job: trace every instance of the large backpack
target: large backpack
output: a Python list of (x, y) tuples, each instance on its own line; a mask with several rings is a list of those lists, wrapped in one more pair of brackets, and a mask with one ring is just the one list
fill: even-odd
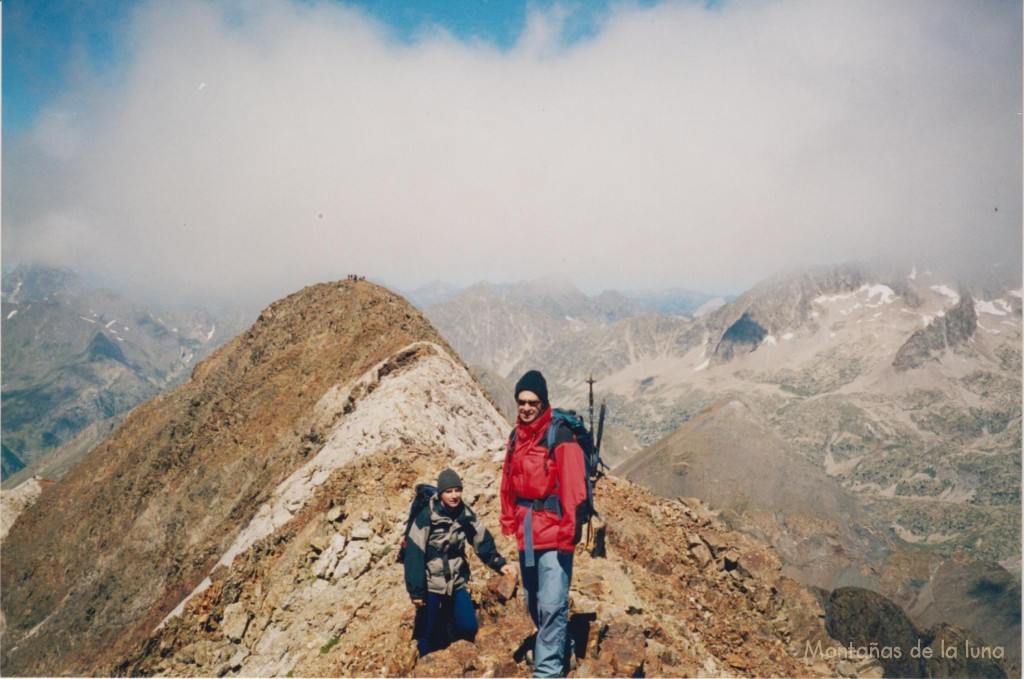
[(403, 534), (401, 545), (396, 558), (397, 563), (404, 563), (408, 540), (409, 531), (416, 517), (424, 507), (427, 507), (432, 497), (437, 494), (437, 490), (436, 486), (424, 483), (419, 483), (415, 488), (415, 494), (410, 507), (408, 516)]
[[(596, 481), (602, 473), (601, 468), (608, 468), (601, 458), (592, 434), (587, 428), (582, 418), (575, 411), (552, 407), (551, 422), (548, 426), (545, 443), (550, 457), (553, 461), (556, 444), (558, 427), (564, 427), (570, 430), (583, 453), (586, 472), (585, 484), (587, 491), (587, 496), (581, 508), (577, 510), (577, 528), (574, 542), (578, 543), (582, 536), (582, 527), (584, 523), (589, 524), (593, 517), (601, 518), (594, 505), (593, 488)], [(509, 461), (516, 439), (516, 429), (510, 435), (507, 453), (507, 462)]]

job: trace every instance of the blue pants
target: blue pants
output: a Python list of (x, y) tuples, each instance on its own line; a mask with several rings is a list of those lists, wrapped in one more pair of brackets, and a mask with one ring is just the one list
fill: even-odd
[(525, 567), (525, 552), (519, 552), (522, 581), (528, 610), (537, 630), (534, 652), (534, 677), (564, 677), (566, 655), (569, 644), (567, 632), (568, 624), (568, 603), (569, 585), (572, 577), (573, 555), (560, 553), (556, 550), (537, 550), (535, 554), (535, 566)]
[[(457, 590), (450, 596), (428, 592), (425, 605), (420, 610), (420, 617), (416, 637), (417, 646), (421, 657), (439, 648), (446, 642), (447, 623), (453, 621), (457, 637), (473, 640), (478, 630), (478, 623), (470, 593), (464, 587)], [(439, 635), (442, 639), (438, 640)]]

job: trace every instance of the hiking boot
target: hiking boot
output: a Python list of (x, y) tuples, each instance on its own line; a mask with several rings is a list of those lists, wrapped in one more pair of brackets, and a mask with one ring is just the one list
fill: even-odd
[(524, 660), (528, 666), (532, 668), (534, 665), (534, 653), (532, 649), (528, 649), (525, 654)]

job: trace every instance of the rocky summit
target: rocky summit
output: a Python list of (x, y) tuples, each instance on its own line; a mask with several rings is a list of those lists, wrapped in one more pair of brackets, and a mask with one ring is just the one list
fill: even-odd
[[(525, 651), (532, 628), (514, 582), (491, 574), (474, 557), (471, 589), (482, 622), (479, 636), (418, 659), (412, 639), (413, 612), (395, 556), (414, 486), (451, 465), (465, 480), (465, 498), (496, 532), (500, 467), (509, 425), (438, 333), (404, 299), (363, 280), (311, 286), (266, 308), (255, 325), (197, 365), (189, 381), (135, 409), (118, 429), (59, 481), (42, 487), (5, 536), (2, 553), (2, 674), (6, 676), (77, 675), (260, 676), (524, 676), (530, 673)], [(823, 601), (782, 574), (780, 557), (763, 541), (731, 530), (698, 499), (657, 497), (622, 479), (606, 476), (597, 485), (597, 505), (604, 518), (578, 552), (570, 603), (577, 676), (882, 676), (878, 659), (862, 656), (826, 635)], [(498, 547), (510, 558), (516, 546), (510, 538), (497, 535)]]

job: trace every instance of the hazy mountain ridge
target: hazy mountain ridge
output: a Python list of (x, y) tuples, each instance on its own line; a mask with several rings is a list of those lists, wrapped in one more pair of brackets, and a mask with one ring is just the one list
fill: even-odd
[(413, 290), (397, 290), (400, 294), (416, 307), (421, 310), (429, 306), (443, 302), (460, 293), (464, 288), (439, 280), (433, 280), (418, 287)]
[(32, 468), (56, 448), (84, 432), (91, 424), (108, 420), (116, 422), (135, 405), (184, 379), (197, 361), (241, 328), (241, 317), (236, 313), (218, 320), (206, 312), (152, 312), (128, 297), (111, 291), (90, 288), (70, 270), (24, 265), (3, 278), (3, 444)]
[(424, 311), (434, 324), (453, 344), (467, 362), (485, 367), (508, 379), (520, 368), (520, 361), (546, 350), (556, 350), (568, 343), (579, 333), (646, 316), (657, 316), (681, 323), (685, 314), (692, 314), (713, 299), (711, 295), (680, 288), (664, 290), (606, 290), (595, 296), (587, 296), (565, 277), (550, 276), (541, 279), (501, 285), (482, 283), (471, 286), (439, 303), (427, 306)]

